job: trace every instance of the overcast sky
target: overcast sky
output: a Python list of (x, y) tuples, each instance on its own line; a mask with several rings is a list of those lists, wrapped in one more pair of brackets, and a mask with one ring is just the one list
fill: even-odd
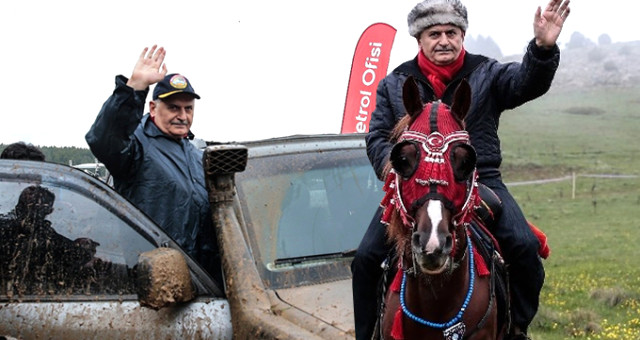
[[(3, 119), (0, 125), (0, 143), (23, 141), (37, 145), (87, 147), (84, 137), (104, 102), (113, 90), (115, 74), (129, 75), (142, 49), (155, 43), (167, 49), (166, 63), (170, 72), (185, 73), (202, 99), (196, 103), (193, 131), (198, 138), (219, 142), (239, 141), (304, 133), (339, 133), (352, 57), (358, 39), (365, 28), (376, 22), (384, 22), (397, 29), (388, 71), (417, 53), (417, 43), (407, 32), (406, 16), (417, 0), (329, 0), (322, 2), (297, 0), (281, 1), (166, 1), (113, 0), (109, 1), (34, 0), (30, 1), (3, 1), (0, 5), (1, 54), (0, 59), (3, 69), (0, 91), (3, 97)], [(545, 7), (546, 1), (537, 0), (465, 0), (469, 15), (468, 36), (491, 36), (505, 55), (521, 52), (532, 37), (532, 21), (537, 6)], [(595, 42), (605, 32), (616, 42), (640, 40), (640, 33), (636, 26), (639, 6), (635, 1), (612, 0), (606, 1), (572, 0), (572, 10), (559, 41), (561, 49), (576, 30)]]

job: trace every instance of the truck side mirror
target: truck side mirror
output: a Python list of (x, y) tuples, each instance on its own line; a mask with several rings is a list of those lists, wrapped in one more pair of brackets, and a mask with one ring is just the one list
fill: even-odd
[(136, 287), (139, 301), (142, 306), (151, 308), (156, 310), (182, 302), (186, 302), (192, 300), (195, 296), (189, 269), (185, 259), (181, 253), (175, 249), (162, 247), (140, 254), (136, 268)]

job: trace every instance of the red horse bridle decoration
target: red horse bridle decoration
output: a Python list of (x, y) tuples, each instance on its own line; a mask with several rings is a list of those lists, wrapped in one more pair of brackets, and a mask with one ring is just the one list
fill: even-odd
[(438, 198), (447, 204), (451, 211), (455, 213), (454, 226), (463, 225), (470, 222), (472, 213), (481, 200), (478, 196), (475, 167), (467, 179), (454, 173), (454, 169), (449, 163), (456, 148), (463, 147), (471, 151), (475, 159), (475, 152), (470, 144), (469, 134), (451, 114), (440, 112), (450, 110), (446, 104), (437, 101), (425, 104), (425, 111), (429, 110), (430, 115), (419, 115), (416, 119), (400, 136), (392, 153), (408, 143), (415, 144), (420, 160), (409, 173), (400, 174), (394, 167), (387, 176), (384, 188), (386, 194), (381, 203), (384, 208), (382, 222), (388, 225), (394, 209), (399, 212), (405, 227), (412, 228), (414, 224), (412, 212), (415, 203), (430, 198)]

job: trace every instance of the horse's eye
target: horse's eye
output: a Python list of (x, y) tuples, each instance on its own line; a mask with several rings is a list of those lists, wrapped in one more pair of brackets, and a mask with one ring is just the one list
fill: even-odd
[(412, 142), (405, 141), (398, 144), (393, 147), (390, 158), (392, 166), (397, 173), (404, 178), (410, 178), (416, 170), (418, 165), (420, 154), (418, 145)]
[(451, 160), (455, 178), (458, 181), (467, 181), (475, 168), (477, 159), (475, 149), (471, 146), (467, 144), (459, 144), (454, 146), (451, 155)]

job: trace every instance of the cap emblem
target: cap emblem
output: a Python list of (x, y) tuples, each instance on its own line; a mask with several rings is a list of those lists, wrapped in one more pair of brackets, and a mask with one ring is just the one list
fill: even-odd
[(188, 84), (186, 78), (181, 75), (178, 74), (173, 76), (170, 80), (170, 84), (173, 88), (182, 90), (186, 88)]

